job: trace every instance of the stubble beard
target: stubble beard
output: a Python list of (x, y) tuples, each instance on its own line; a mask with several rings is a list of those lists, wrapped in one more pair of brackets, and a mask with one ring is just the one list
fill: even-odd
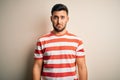
[(66, 25), (61, 29), (56, 28), (53, 24), (54, 31), (55, 30), (57, 32), (62, 32), (64, 29), (65, 31)]

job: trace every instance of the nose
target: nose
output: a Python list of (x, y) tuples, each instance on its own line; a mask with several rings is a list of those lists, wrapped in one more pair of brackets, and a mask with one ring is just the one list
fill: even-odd
[(61, 20), (62, 19), (58, 18), (58, 22), (60, 25), (61, 21)]

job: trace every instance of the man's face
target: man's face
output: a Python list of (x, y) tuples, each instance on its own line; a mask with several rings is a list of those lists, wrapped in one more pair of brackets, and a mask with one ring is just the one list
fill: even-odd
[(51, 22), (52, 20), (53, 27), (56, 32), (60, 32), (64, 30), (65, 30), (67, 22), (68, 22), (69, 18), (66, 12), (67, 11), (62, 10), (60, 11), (54, 11), (52, 16), (51, 17)]

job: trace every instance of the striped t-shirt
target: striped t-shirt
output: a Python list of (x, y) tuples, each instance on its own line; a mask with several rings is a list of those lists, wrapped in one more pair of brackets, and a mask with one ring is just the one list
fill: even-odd
[(41, 74), (42, 78), (42, 80), (77, 80), (76, 67), (76, 58), (81, 58), (85, 56), (84, 50), (83, 48), (83, 44), (81, 40), (82, 39), (80, 39), (76, 36), (72, 34), (67, 32), (63, 35), (59, 36), (56, 35), (52, 32), (48, 33), (50, 34), (45, 35), (38, 39), (38, 41), (35, 49), (34, 56), (35, 59), (43, 59), (43, 66)]

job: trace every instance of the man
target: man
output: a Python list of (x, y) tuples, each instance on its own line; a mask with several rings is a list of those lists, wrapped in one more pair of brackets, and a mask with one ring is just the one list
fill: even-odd
[[(41, 80), (39, 79), (46, 80), (87, 80), (87, 71), (85, 59), (85, 55), (82, 41), (76, 36), (70, 33), (66, 30), (66, 25), (69, 19), (68, 15), (68, 11), (67, 7), (63, 4), (58, 4), (54, 5), (51, 11), (51, 21), (53, 25), (53, 30), (49, 33), (39, 38), (37, 44), (34, 55), (35, 60), (33, 68), (33, 80)], [(77, 74), (78, 72), (78, 76)]]

